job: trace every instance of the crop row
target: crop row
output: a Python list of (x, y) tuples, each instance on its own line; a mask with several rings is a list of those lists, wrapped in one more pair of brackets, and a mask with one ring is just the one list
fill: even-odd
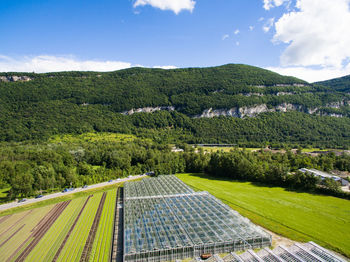
[(55, 222), (60, 216), (61, 214), (69, 204), (71, 200), (63, 202), (62, 202), (56, 205), (39, 223), (33, 230), (31, 230), (32, 233), (30, 237), (33, 238), (29, 245), (24, 249), (16, 259), (16, 262), (23, 261), (26, 259), (26, 258), (40, 241), (47, 232)]
[(114, 223), (114, 215), (116, 203), (116, 189), (108, 191), (105, 204), (101, 216), (100, 222), (97, 231), (89, 261), (108, 261), (110, 256), (111, 250), (111, 245), (113, 232), (114, 228), (113, 229)]
[(67, 234), (87, 198), (79, 198), (74, 200), (70, 204), (62, 214), (60, 218), (56, 221), (47, 233), (34, 249), (29, 255), (25, 261), (52, 261), (52, 260)]
[(0, 226), (0, 235), (1, 233), (0, 242), (1, 245), (0, 250), (0, 261), (12, 260), (16, 258), (33, 239), (29, 237), (32, 235), (32, 231), (45, 216), (49, 213), (53, 207), (52, 205), (37, 209), (26, 211), (12, 215), (10, 219), (3, 220)]
[(93, 222), (94, 218), (102, 196), (102, 193), (98, 193), (93, 196), (88, 203), (85, 208), (73, 231), (71, 233), (68, 240), (63, 248), (61, 253), (57, 260), (58, 261), (79, 261), (86, 241)]
[(31, 262), (52, 261), (77, 261), (81, 260), (98, 261), (108, 261), (110, 257), (114, 222), (114, 217), (116, 202), (116, 188), (103, 193), (98, 193), (92, 196), (77, 198), (72, 201), (30, 210), (11, 215), (11, 220), (6, 217), (0, 219), (0, 261), (14, 261), (18, 260)]

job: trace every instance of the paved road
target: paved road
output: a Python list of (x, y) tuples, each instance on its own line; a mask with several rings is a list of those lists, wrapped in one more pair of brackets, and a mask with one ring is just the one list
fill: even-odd
[(129, 178), (125, 178), (117, 180), (113, 180), (112, 182), (105, 182), (97, 184), (90, 185), (86, 188), (77, 188), (72, 191), (63, 193), (61, 192), (45, 195), (41, 198), (36, 199), (34, 198), (28, 199), (24, 202), (19, 203), (17, 202), (12, 202), (0, 205), (0, 211), (6, 210), (12, 208), (22, 206), (29, 204), (38, 202), (66, 195), (88, 190), (92, 189), (106, 186), (116, 184), (118, 183), (127, 181), (141, 178), (147, 176), (145, 175), (139, 175), (137, 176), (133, 176)]

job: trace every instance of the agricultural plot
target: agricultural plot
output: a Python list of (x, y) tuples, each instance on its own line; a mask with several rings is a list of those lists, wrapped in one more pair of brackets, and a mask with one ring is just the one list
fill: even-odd
[[(64, 207), (60, 205), (51, 206), (53, 205), (27, 211), (7, 216), (3, 218), (0, 227), (0, 261), (15, 261), (19, 256), (23, 257), (30, 249), (36, 241), (38, 241), (47, 228), (47, 225), (54, 219), (56, 214)], [(52, 220), (48, 220), (51, 216)]]
[(92, 195), (75, 199), (57, 204), (34, 209), (11, 215), (0, 217), (0, 261), (89, 261), (108, 261), (112, 238), (114, 219), (114, 213), (116, 201), (116, 189), (104, 192), (96, 193)]
[(109, 257), (111, 253), (112, 238), (110, 237), (113, 233), (114, 217), (117, 189), (113, 190), (107, 195), (106, 200), (99, 225), (97, 231), (95, 239), (90, 256), (90, 261), (108, 261)]
[(350, 201), (334, 197), (295, 192), (278, 187), (274, 187), (258, 186), (248, 182), (240, 182), (221, 179), (222, 180), (203, 175), (187, 174), (181, 174), (177, 177), (196, 190), (205, 190), (212, 194), (254, 222), (274, 232), (282, 235), (294, 240), (304, 242), (313, 241), (327, 248), (332, 249), (350, 257)]

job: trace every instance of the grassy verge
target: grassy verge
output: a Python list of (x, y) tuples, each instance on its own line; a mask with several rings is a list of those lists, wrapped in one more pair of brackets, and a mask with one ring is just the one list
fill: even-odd
[(276, 233), (297, 241), (313, 241), (323, 246), (334, 250), (350, 257), (350, 214), (350, 201), (329, 196), (316, 195), (305, 193), (292, 192), (282, 188), (257, 185), (247, 182), (241, 182), (226, 180), (220, 180), (203, 175), (187, 174), (179, 174), (178, 177), (195, 189), (207, 191), (217, 197), (230, 206), (255, 223), (260, 225)]

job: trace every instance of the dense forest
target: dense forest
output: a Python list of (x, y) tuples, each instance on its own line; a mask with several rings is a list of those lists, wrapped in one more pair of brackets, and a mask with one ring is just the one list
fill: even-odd
[(316, 84), (324, 86), (330, 87), (335, 90), (343, 92), (350, 92), (350, 75), (346, 76), (338, 78), (320, 82), (314, 83)]
[[(345, 148), (350, 147), (350, 110), (348, 104), (350, 95), (340, 89), (320, 83), (310, 84), (293, 77), (285, 77), (267, 70), (245, 65), (235, 65), (231, 64), (219, 67), (177, 69), (171, 70), (135, 68), (106, 73), (90, 72), (70, 72), (39, 74), (29, 73), (0, 73), (0, 141), (44, 141), (55, 134), (79, 134), (87, 132), (112, 132), (134, 134), (140, 137), (151, 138), (160, 143), (233, 143), (243, 146), (252, 146), (257, 147), (273, 144), (277, 146), (290, 145), (306, 145), (322, 147)], [(193, 118), (208, 108), (223, 109), (247, 107), (264, 104), (268, 109), (283, 104), (293, 105), (299, 110), (291, 112), (265, 112), (251, 118), (228, 117), (200, 118)], [(152, 113), (139, 113), (128, 116), (120, 113), (135, 108), (152, 107), (171, 106), (176, 110), (169, 112), (165, 110)], [(15, 76), (26, 76), (25, 81), (14, 81)]]
[(205, 172), (213, 176), (246, 181), (258, 182), (275, 186), (280, 186), (297, 190), (316, 192), (335, 195), (341, 197), (350, 197), (341, 192), (338, 185), (332, 180), (322, 183), (315, 178), (298, 172), (299, 168), (306, 167), (329, 171), (335, 169), (345, 171), (350, 171), (350, 155), (337, 156), (333, 153), (312, 157), (308, 155), (286, 151), (288, 153), (254, 152), (238, 149), (225, 153), (221, 152), (206, 155), (201, 148), (197, 149), (184, 144), (178, 146), (184, 147), (184, 152), (177, 153), (172, 151), (169, 145), (155, 143), (150, 139), (140, 139), (132, 135), (120, 135), (104, 133), (100, 134), (91, 133), (77, 136), (57, 136), (44, 143), (7, 143), (3, 142), (0, 148), (0, 188), (9, 188), (9, 193), (2, 201), (11, 199), (59, 190), (65, 187), (76, 187), (122, 177), (153, 171), (157, 174), (170, 174), (182, 172)]
[[(172, 70), (134, 68), (107, 73), (89, 72), (70, 72), (39, 74), (31, 73), (0, 73), (0, 189), (8, 188), (6, 200), (59, 190), (66, 187), (90, 184), (153, 170), (157, 174), (168, 174), (182, 172), (204, 172), (212, 176), (256, 182), (296, 189), (346, 197), (332, 181), (321, 183), (316, 179), (297, 172), (300, 167), (313, 167), (323, 170), (336, 169), (350, 172), (350, 160), (348, 155), (336, 156), (332, 154), (315, 157), (292, 153), (274, 154), (263, 152), (250, 153), (238, 149), (228, 153), (205, 154), (200, 148), (197, 153), (188, 144), (215, 143), (228, 143), (243, 147), (253, 147), (264, 148), (269, 145), (275, 148), (309, 147), (350, 149), (350, 97), (346, 78), (320, 83), (310, 84), (296, 78), (283, 76), (264, 69), (243, 65), (230, 65), (220, 67), (176, 69)], [(226, 110), (236, 108), (237, 113), (244, 109), (247, 113), (233, 117), (221, 116), (211, 118), (198, 116), (210, 108)], [(165, 110), (129, 114), (122, 111), (147, 107), (169, 107)], [(186, 149), (181, 154), (170, 151), (170, 144), (176, 144)], [(264, 109), (256, 115), (252, 113), (259, 105)]]

